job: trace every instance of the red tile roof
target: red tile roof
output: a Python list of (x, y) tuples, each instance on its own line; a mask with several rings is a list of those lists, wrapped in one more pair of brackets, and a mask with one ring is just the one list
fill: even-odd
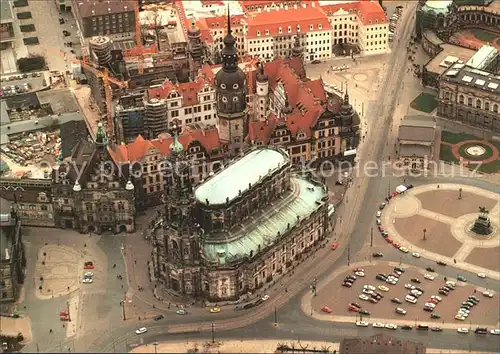
[(200, 70), (198, 76), (194, 81), (186, 83), (172, 84), (167, 78), (161, 86), (157, 87), (148, 88), (148, 98), (167, 98), (171, 92), (175, 91), (182, 96), (182, 103), (183, 107), (199, 104), (197, 95), (206, 84), (212, 86), (214, 78), (214, 74), (209, 65), (204, 65)]
[(284, 123), (295, 138), (299, 132), (304, 132), (307, 139), (311, 137), (311, 129), (319, 116), (324, 110), (324, 105), (326, 105), (326, 95), (321, 80), (308, 81), (306, 82), (302, 81), (292, 67), (283, 58), (279, 58), (269, 63), (265, 63), (265, 72), (268, 73), (270, 89), (275, 90), (279, 82), (283, 85), (290, 105), (294, 110), (285, 117), (278, 118), (272, 114), (269, 118), (267, 122), (256, 121), (250, 122), (249, 133), (249, 139), (252, 141), (260, 141), (265, 144), (269, 143), (270, 137), (272, 133), (278, 124)]
[[(119, 145), (110, 150), (110, 155), (116, 163), (131, 163), (141, 161), (149, 150), (154, 149), (162, 156), (170, 156), (170, 146), (173, 140), (173, 139), (168, 133), (157, 139), (151, 140), (147, 140), (139, 135), (134, 142), (127, 145)], [(207, 153), (211, 154), (216, 149), (220, 148), (220, 143), (218, 130), (214, 128), (204, 130), (200, 130), (185, 128), (179, 137), (179, 141), (186, 150), (192, 142), (197, 141), (206, 149)]]
[[(210, 17), (204, 18), (209, 29), (219, 28), (226, 29), (227, 27), (227, 17), (225, 16), (216, 16), (214, 17)], [(244, 15), (231, 15), (231, 26), (235, 26), (236, 27), (241, 26), (241, 21), (244, 17)]]
[[(276, 6), (280, 6), (281, 3), (283, 3), (289, 6), (293, 6), (295, 4), (300, 4), (301, 2), (300, 0), (286, 1), (282, 2), (283, 1), (261, 0), (245, 0), (243, 1), (239, 1), (239, 3), (241, 7), (244, 12), (251, 11), (255, 11), (254, 9), (256, 8), (264, 8), (265, 6), (270, 7), (274, 4)], [(252, 7), (255, 8), (251, 10), (248, 8)]]
[(308, 7), (304, 8), (300, 7), (296, 9), (293, 8), (265, 11), (258, 13), (253, 13), (244, 19), (248, 25), (248, 29), (247, 38), (256, 38), (258, 30), (262, 37), (266, 36), (266, 30), (269, 30), (269, 36), (278, 36), (280, 26), (283, 33), (287, 33), (288, 26), (290, 25), (294, 34), (297, 30), (297, 26), (300, 26), (301, 32), (310, 32), (310, 25), (313, 25), (313, 31), (317, 31), (320, 24), (323, 31), (333, 29), (321, 7)]
[(382, 7), (380, 5), (378, 1), (360, 1), (358, 4), (358, 11), (361, 22), (365, 25), (373, 25), (383, 23), (387, 23), (387, 18)]
[(387, 23), (387, 18), (385, 14), (383, 9), (377, 1), (365, 0), (356, 2), (331, 4), (321, 6), (324, 12), (329, 16), (331, 16), (337, 12), (342, 9), (343, 10), (357, 15), (361, 22), (365, 25), (373, 25), (381, 23)]
[[(196, 21), (196, 26), (199, 28), (201, 36), (202, 41), (206, 42), (207, 43), (213, 43), (213, 38), (209, 28), (208, 27), (207, 23), (205, 18), (200, 18), (200, 19)], [(187, 19), (187, 17), (185, 21), (186, 25), (186, 28), (190, 28), (192, 25), (192, 19)]]
[(225, 6), (223, 2), (222, 1), (212, 0), (202, 0), (200, 1), (203, 7), (204, 6), (209, 6), (214, 5), (221, 6)]

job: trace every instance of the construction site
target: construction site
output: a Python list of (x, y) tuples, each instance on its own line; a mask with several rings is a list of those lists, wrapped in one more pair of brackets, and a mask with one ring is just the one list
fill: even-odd
[[(92, 37), (88, 42), (88, 46), (82, 49), (82, 60), (72, 64), (73, 76), (79, 84), (88, 83), (89, 90), (84, 86), (76, 85), (74, 92), (85, 116), (90, 133), (94, 136), (98, 122), (102, 122), (107, 130), (109, 140), (118, 143), (126, 142), (126, 137), (149, 132), (152, 137), (166, 131), (166, 103), (148, 100), (145, 93), (148, 87), (162, 84), (167, 79), (174, 84), (183, 83), (194, 80), (201, 66), (209, 61), (208, 49), (201, 39), (200, 30), (188, 24), (182, 1), (176, 1), (166, 4), (149, 4), (143, 8), (135, 7), (135, 39), (133, 43), (115, 42), (104, 36)], [(143, 127), (143, 121), (154, 121), (153, 127)], [(84, 73), (87, 82), (83, 81), (77, 73)], [(128, 107), (134, 107), (129, 115)]]

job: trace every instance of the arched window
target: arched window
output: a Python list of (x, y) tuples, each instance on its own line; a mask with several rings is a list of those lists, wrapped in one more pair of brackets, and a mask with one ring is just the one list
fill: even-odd
[(482, 107), (482, 103), (480, 99), (477, 99), (476, 102), (476, 108), (480, 108)]
[(461, 94), (459, 97), (459, 103), (463, 104), (464, 102), (464, 95)]
[(470, 96), (468, 99), (468, 104), (467, 102), (468, 106), (472, 106), (473, 102), (472, 98)]
[(487, 100), (485, 103), (484, 109), (488, 111), (490, 110), (489, 102)]
[(494, 113), (498, 113), (498, 111), (499, 113), (498, 104), (494, 104), (493, 107), (493, 111)]

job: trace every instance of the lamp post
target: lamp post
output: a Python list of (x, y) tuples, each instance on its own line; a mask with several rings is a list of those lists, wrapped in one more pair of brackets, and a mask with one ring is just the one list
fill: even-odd
[(154, 353), (157, 354), (157, 347), (159, 343), (157, 342), (155, 342), (153, 343), (154, 347)]
[(370, 246), (373, 247), (373, 227), (371, 227), (370, 240)]
[(459, 188), (459, 193), (458, 198), (459, 200), (462, 199), (462, 188)]
[(423, 239), (426, 240), (426, 234), (427, 230), (425, 227), (423, 230)]
[(214, 323), (211, 323), (211, 329), (212, 343), (215, 343), (215, 328)]

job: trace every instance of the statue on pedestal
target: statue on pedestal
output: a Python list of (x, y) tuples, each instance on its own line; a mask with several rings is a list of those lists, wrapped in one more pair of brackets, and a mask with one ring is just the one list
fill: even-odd
[(491, 234), (493, 230), (492, 229), (488, 210), (484, 207), (479, 207), (479, 215), (474, 224), (471, 230), (473, 232), (479, 235), (487, 235)]

